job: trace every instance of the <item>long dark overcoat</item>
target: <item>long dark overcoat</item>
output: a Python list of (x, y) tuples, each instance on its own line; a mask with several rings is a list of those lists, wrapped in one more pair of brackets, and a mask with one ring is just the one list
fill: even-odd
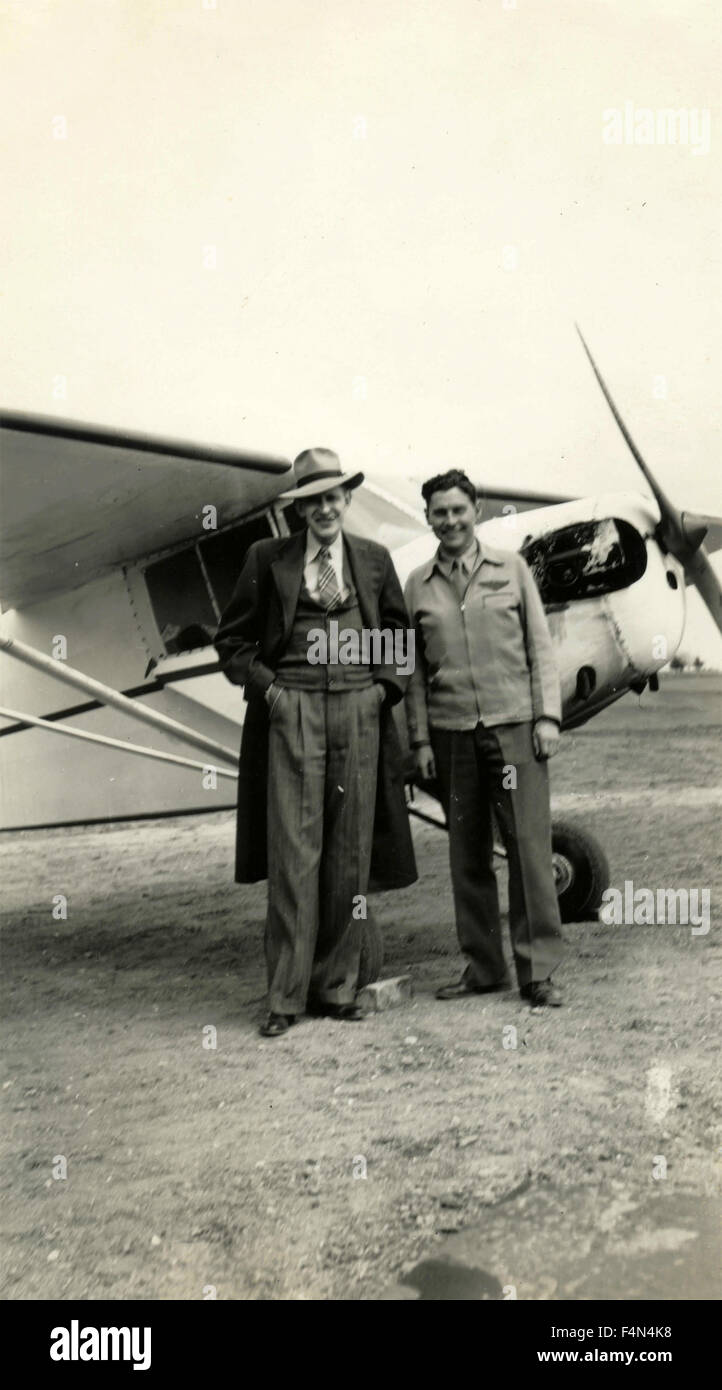
[[(235, 879), (243, 884), (267, 878), (267, 838), (268, 712), (264, 696), (290, 634), (303, 579), (306, 539), (305, 529), (290, 537), (261, 540), (250, 547), (230, 603), (222, 617), (215, 643), (225, 675), (235, 684), (243, 685), (247, 706), (240, 752)], [(402, 698), (406, 682), (394, 663), (373, 667), (373, 679), (383, 681), (388, 695), (380, 709), (380, 742), (370, 886), (375, 891), (406, 887), (418, 878), (405, 799), (402, 754), (391, 706)], [(409, 631), (409, 623), (398, 578), (389, 552), (379, 544), (344, 532), (344, 545), (365, 628)]]

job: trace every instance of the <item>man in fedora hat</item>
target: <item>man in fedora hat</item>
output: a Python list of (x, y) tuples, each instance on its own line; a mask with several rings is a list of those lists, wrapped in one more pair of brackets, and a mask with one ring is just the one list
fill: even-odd
[[(401, 752), (390, 707), (403, 697), (405, 682), (396, 662), (397, 646), (360, 640), (364, 631), (407, 635), (408, 623), (402, 593), (389, 552), (381, 545), (346, 533), (342, 527), (355, 488), (363, 481), (363, 473), (345, 474), (335, 452), (316, 447), (302, 452), (294, 462), (295, 486), (289, 493), (306, 527), (289, 537), (262, 540), (251, 546), (231, 600), (221, 620), (215, 643), (226, 676), (243, 687), (248, 707), (243, 731), (239, 781), (236, 881), (249, 882), (268, 876), (268, 905), (265, 939), (270, 1011), (261, 1031), (267, 1037), (280, 1037), (304, 1010), (353, 1022), (363, 1017), (355, 1001), (369, 875), (377, 888), (404, 887), (417, 879), (406, 809)], [(319, 637), (337, 635), (341, 625), (358, 659), (319, 660)]]

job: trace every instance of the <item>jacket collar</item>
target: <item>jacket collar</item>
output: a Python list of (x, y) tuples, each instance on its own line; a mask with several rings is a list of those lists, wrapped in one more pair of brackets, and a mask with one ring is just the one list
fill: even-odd
[[(490, 546), (477, 537), (479, 546), (479, 567), (485, 563), (497, 566), (503, 566), (507, 557), (505, 552)], [(421, 570), (420, 579), (425, 581), (431, 578), (439, 563), (439, 548), (430, 560)]]

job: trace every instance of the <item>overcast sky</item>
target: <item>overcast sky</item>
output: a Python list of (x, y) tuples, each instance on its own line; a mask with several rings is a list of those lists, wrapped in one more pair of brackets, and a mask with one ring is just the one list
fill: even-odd
[[(720, 298), (719, 19), (707, 0), (499, 0), (216, 0), (60, 0), (3, 0), (2, 15), (3, 274), (0, 397), (5, 406), (289, 454), (322, 442), (393, 490), (444, 466), (463, 465), (478, 482), (582, 494), (637, 487), (640, 481), (581, 352), (572, 324), (579, 320), (643, 454), (681, 507), (722, 513), (719, 473)], [(642, 108), (688, 112), (687, 143), (625, 143), (629, 131), (644, 131)], [(696, 598), (686, 646), (720, 663), (722, 646)], [(621, 143), (605, 143), (613, 109), (620, 110)]]

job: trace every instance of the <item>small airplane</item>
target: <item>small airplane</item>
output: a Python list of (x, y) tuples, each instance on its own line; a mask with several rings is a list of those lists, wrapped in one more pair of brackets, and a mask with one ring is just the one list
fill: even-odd
[[(0, 778), (4, 787), (0, 829), (15, 829), (183, 814), (232, 806), (243, 707), (239, 692), (222, 677), (211, 642), (250, 543), (264, 536), (287, 534), (301, 524), (292, 506), (280, 500), (291, 479), (289, 460), (0, 410), (2, 484), (0, 614)], [(687, 584), (694, 584), (722, 631), (722, 589), (708, 556), (722, 545), (722, 519), (679, 511), (665, 495), (635, 445), (580, 332), (592, 370), (653, 496), (625, 492), (573, 499), (507, 490), (479, 489), (486, 515), (478, 535), (501, 547), (521, 550), (536, 577), (549, 620), (562, 683), (563, 730), (577, 728), (630, 690), (657, 689), (657, 672), (671, 660), (683, 635)], [(368, 481), (354, 495), (351, 530), (378, 539), (391, 550), (401, 581), (433, 552), (435, 542), (421, 513)], [(562, 920), (583, 920), (594, 914), (610, 877), (602, 848), (581, 824), (553, 821), (554, 866)], [(365, 979), (376, 978), (383, 958), (378, 928), (368, 914)], [(411, 801), (410, 812), (443, 826)], [(52, 757), (47, 734), (63, 735)]]

